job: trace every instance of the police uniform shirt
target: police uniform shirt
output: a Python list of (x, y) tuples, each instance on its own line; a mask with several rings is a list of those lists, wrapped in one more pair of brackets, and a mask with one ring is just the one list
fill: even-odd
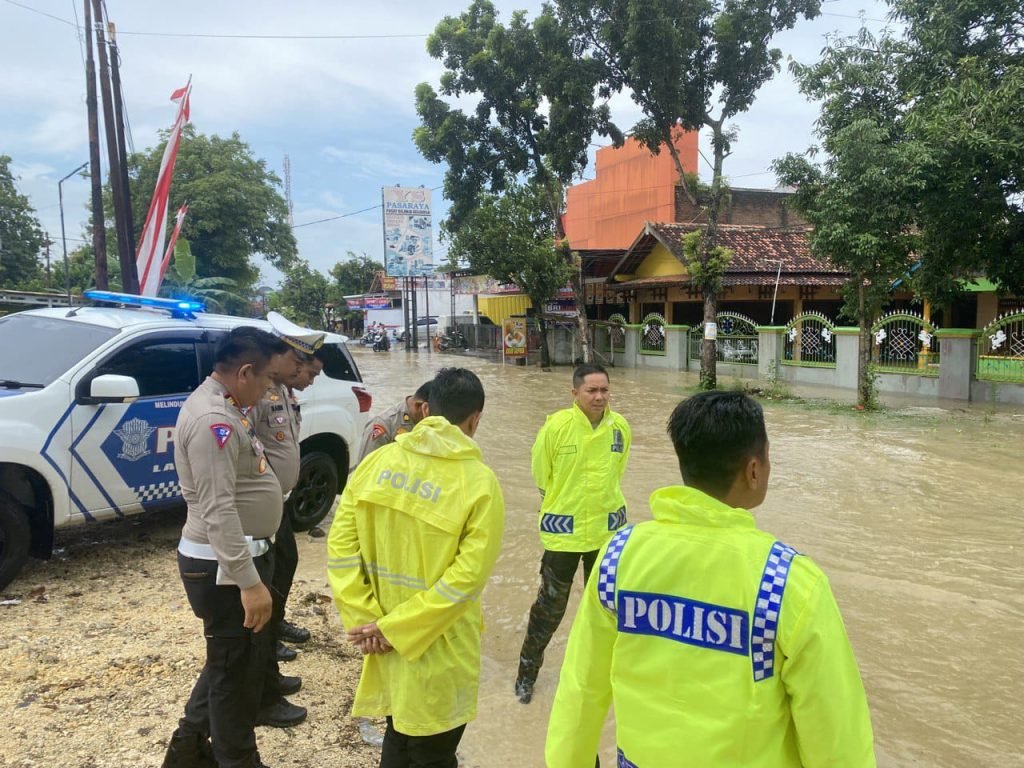
[(188, 506), (188, 514), (182, 534), (187, 540), (211, 546), (227, 580), (244, 589), (260, 583), (245, 537), (268, 538), (274, 535), (280, 524), (282, 509), (281, 487), (269, 463), (249, 417), (242, 412), (224, 387), (209, 376), (187, 399), (181, 410), (176, 425), (174, 453), (182, 494)]
[(300, 454), (299, 443), (301, 419), (296, 398), (284, 385), (270, 388), (264, 398), (256, 407), (253, 418), (257, 436), (262, 443), (271, 466), (280, 483), (282, 495), (288, 495), (298, 482), (300, 463)]
[(409, 412), (406, 398), (403, 398), (399, 403), (380, 414), (366, 424), (360, 449), (360, 461), (375, 450), (394, 441), (397, 436), (411, 431), (415, 425)]

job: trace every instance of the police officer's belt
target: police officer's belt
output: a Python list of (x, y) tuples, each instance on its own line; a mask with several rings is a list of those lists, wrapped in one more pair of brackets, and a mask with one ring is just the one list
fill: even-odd
[[(178, 550), (182, 555), (196, 559), (216, 561), (217, 557), (211, 545), (192, 541), (182, 537), (179, 542)], [(245, 539), (251, 555), (257, 557), (265, 555), (269, 550), (274, 537), (254, 539), (247, 535)]]

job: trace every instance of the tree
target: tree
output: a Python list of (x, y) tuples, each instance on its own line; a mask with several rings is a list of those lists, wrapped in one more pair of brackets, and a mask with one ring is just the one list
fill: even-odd
[[(246, 293), (258, 279), (259, 269), (253, 258), (263, 256), (274, 266), (285, 272), (297, 257), (296, 241), (289, 225), (287, 205), (280, 191), (281, 180), (266, 167), (265, 161), (255, 158), (250, 147), (235, 132), (228, 138), (203, 135), (188, 124), (182, 132), (170, 197), (170, 209), (172, 213), (187, 201), (189, 210), (181, 235), (189, 241), (196, 260), (196, 274), (201, 278), (228, 278)], [(166, 142), (166, 131), (157, 147), (128, 157), (133, 209), (138, 212), (136, 225), (140, 230), (150, 204)], [(139, 232), (133, 236), (137, 245)]]
[(187, 240), (179, 238), (175, 245), (172, 261), (168, 268), (160, 288), (160, 293), (171, 298), (196, 299), (203, 301), (208, 307), (222, 313), (227, 312), (238, 314), (246, 311), (249, 304), (248, 300), (237, 293), (238, 288), (237, 283), (229, 278), (217, 277), (200, 278), (196, 272), (196, 260)]
[(45, 237), (27, 197), (18, 192), (13, 174), (10, 169), (11, 157), (0, 154), (0, 287), (11, 288), (24, 288), (42, 276), (42, 269), (38, 257), (41, 249), (45, 244)]
[(804, 155), (788, 155), (773, 164), (781, 183), (797, 187), (795, 203), (814, 227), (809, 236), (811, 251), (850, 272), (851, 278), (844, 288), (844, 314), (856, 320), (860, 329), (858, 368), (858, 405), (871, 408), (875, 402), (873, 378), (870, 371), (871, 327), (889, 297), (893, 281), (905, 274), (921, 239), (914, 222), (915, 207), (926, 186), (927, 149), (906, 132), (900, 77), (901, 46), (886, 34), (877, 40), (864, 29), (858, 38), (836, 41), (827, 48), (821, 61), (813, 66), (792, 66), (804, 93), (823, 102), (816, 129), (827, 157), (821, 167), (811, 162), (816, 149)]
[(550, 357), (542, 313), (544, 306), (569, 279), (571, 269), (555, 233), (555, 227), (545, 190), (538, 185), (515, 185), (507, 188), (502, 195), (485, 194), (478, 198), (478, 207), (462, 224), (451, 240), (450, 252), (467, 259), (471, 268), (503, 282), (515, 283), (529, 298), (536, 312), (540, 331), (542, 366), (550, 366)]
[(907, 24), (900, 43), (899, 79), (907, 131), (927, 149), (927, 183), (918, 196), (916, 214), (920, 268), (914, 279), (920, 292), (941, 305), (961, 290), (961, 279), (982, 273), (1010, 292), (1024, 295), (1024, 9), (1019, 0), (894, 0), (893, 16)]
[[(645, 117), (634, 126), (633, 135), (653, 154), (667, 148), (675, 163), (680, 185), (692, 203), (706, 205), (707, 223), (700, 254), (705, 327), (716, 324), (719, 275), (715, 271), (719, 216), (723, 197), (723, 161), (729, 154), (737, 133), (725, 123), (750, 108), (758, 91), (777, 71), (782, 51), (768, 46), (775, 33), (792, 28), (800, 16), (809, 19), (819, 14), (820, 0), (555, 0), (559, 16), (575, 35), (576, 49), (589, 51), (604, 67), (603, 81), (606, 91), (628, 90)], [(707, 200), (699, 200), (688, 182), (673, 140), (676, 130), (711, 129), (712, 179)], [(701, 387), (716, 387), (716, 341), (704, 338), (701, 355)]]
[(271, 307), (296, 323), (316, 329), (325, 328), (328, 320), (326, 312), (327, 304), (335, 302), (335, 293), (327, 278), (303, 259), (297, 259), (285, 273), (281, 288), (269, 296)]
[(348, 250), (345, 260), (337, 262), (330, 270), (330, 274), (335, 283), (334, 287), (339, 297), (361, 294), (369, 291), (378, 273), (383, 272), (384, 266), (364, 254), (358, 255)]
[[(559, 241), (564, 240), (561, 216), (564, 206), (564, 187), (586, 167), (588, 147), (595, 133), (622, 143), (622, 135), (611, 122), (607, 104), (596, 104), (595, 94), (599, 95), (601, 66), (577, 48), (568, 31), (548, 8), (531, 24), (522, 10), (513, 14), (507, 27), (498, 22), (496, 10), (490, 0), (475, 0), (459, 18), (445, 17), (427, 40), (428, 53), (446, 66), (440, 85), (441, 95), (455, 99), (476, 98), (476, 107), (467, 112), (450, 106), (425, 82), (416, 88), (416, 108), (422, 124), (413, 133), (418, 149), (431, 162), (447, 162), (443, 195), (452, 203), (444, 229), (455, 236), (487, 195), (499, 194), (525, 179), (541, 194)], [(575, 289), (584, 360), (591, 360), (579, 261), (565, 248), (549, 249), (548, 258), (574, 261), (576, 269)]]

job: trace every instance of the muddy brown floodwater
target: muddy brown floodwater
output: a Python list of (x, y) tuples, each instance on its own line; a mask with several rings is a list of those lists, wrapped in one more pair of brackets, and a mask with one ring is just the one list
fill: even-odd
[[(879, 766), (1024, 766), (1019, 681), (1024, 678), (1024, 573), (1020, 565), (1024, 516), (1019, 481), (1024, 415), (985, 409), (949, 411), (903, 403), (880, 414), (862, 414), (826, 404), (766, 403), (772, 458), (772, 483), (766, 503), (754, 513), (760, 526), (815, 559), (830, 577), (862, 671), (872, 712)], [(161, 746), (188, 691), (199, 643), (197, 626), (175, 584), (172, 548), (180, 516), (140, 542), (129, 533), (104, 535), (104, 546), (129, 550), (140, 566), (104, 575), (87, 556), (36, 564), (4, 592), (15, 593), (45, 585), (56, 596), (73, 581), (97, 616), (25, 604), (0, 610), (0, 687), (0, 708), (15, 726), (0, 730), (0, 766), (46, 766), (63, 753), (49, 744), (71, 731), (131, 734), (125, 746), (57, 764), (76, 767), (159, 766)], [(358, 363), (374, 395), (374, 413), (391, 405), (444, 365), (461, 364), (478, 371), (488, 395), (477, 440), (505, 490), (507, 518), (502, 554), (483, 599), (486, 626), (479, 716), (468, 728), (460, 752), (466, 768), (541, 767), (548, 713), (579, 588), (546, 656), (533, 703), (523, 707), (512, 694), (518, 653), (538, 579), (537, 494), (529, 472), (529, 447), (546, 414), (570, 403), (570, 370), (544, 372), (455, 355), (355, 350)], [(310, 707), (310, 722), (290, 731), (258, 732), (270, 766), (376, 766), (375, 750), (360, 744), (347, 712), (358, 661), (338, 643), (339, 622), (330, 605), (318, 612), (326, 587), (323, 542), (300, 537), (299, 603), (293, 612), (315, 631), (313, 644), (295, 663), (308, 684), (296, 701)], [(678, 482), (678, 470), (663, 427), (669, 412), (695, 382), (684, 374), (617, 369), (611, 372), (613, 407), (631, 421), (634, 447), (624, 483), (631, 521), (647, 519), (646, 497), (658, 487)], [(72, 659), (81, 634), (108, 639), (88, 652), (120, 658), (120, 674), (106, 672), (109, 690), (92, 695), (104, 705), (76, 705), (73, 697), (46, 711), (31, 702), (44, 701), (54, 688), (32, 689), (46, 674), (46, 660)], [(109, 629), (121, 611), (140, 613), (159, 668), (133, 672), (138, 660)], [(107, 580), (134, 600), (91, 597)], [(602, 745), (602, 764), (615, 765), (611, 718)], [(115, 707), (125, 676), (136, 686), (123, 689), (133, 706)], [(83, 707), (72, 727), (61, 714)], [(169, 605), (138, 597), (148, 590)]]

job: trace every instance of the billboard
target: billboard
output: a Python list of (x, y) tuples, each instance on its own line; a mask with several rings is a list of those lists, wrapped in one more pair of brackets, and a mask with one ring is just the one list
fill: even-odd
[(517, 357), (527, 355), (526, 317), (508, 317), (503, 322), (503, 350), (506, 357)]
[(382, 187), (386, 275), (390, 277), (406, 277), (433, 274), (431, 199), (431, 190), (420, 187), (395, 187)]

